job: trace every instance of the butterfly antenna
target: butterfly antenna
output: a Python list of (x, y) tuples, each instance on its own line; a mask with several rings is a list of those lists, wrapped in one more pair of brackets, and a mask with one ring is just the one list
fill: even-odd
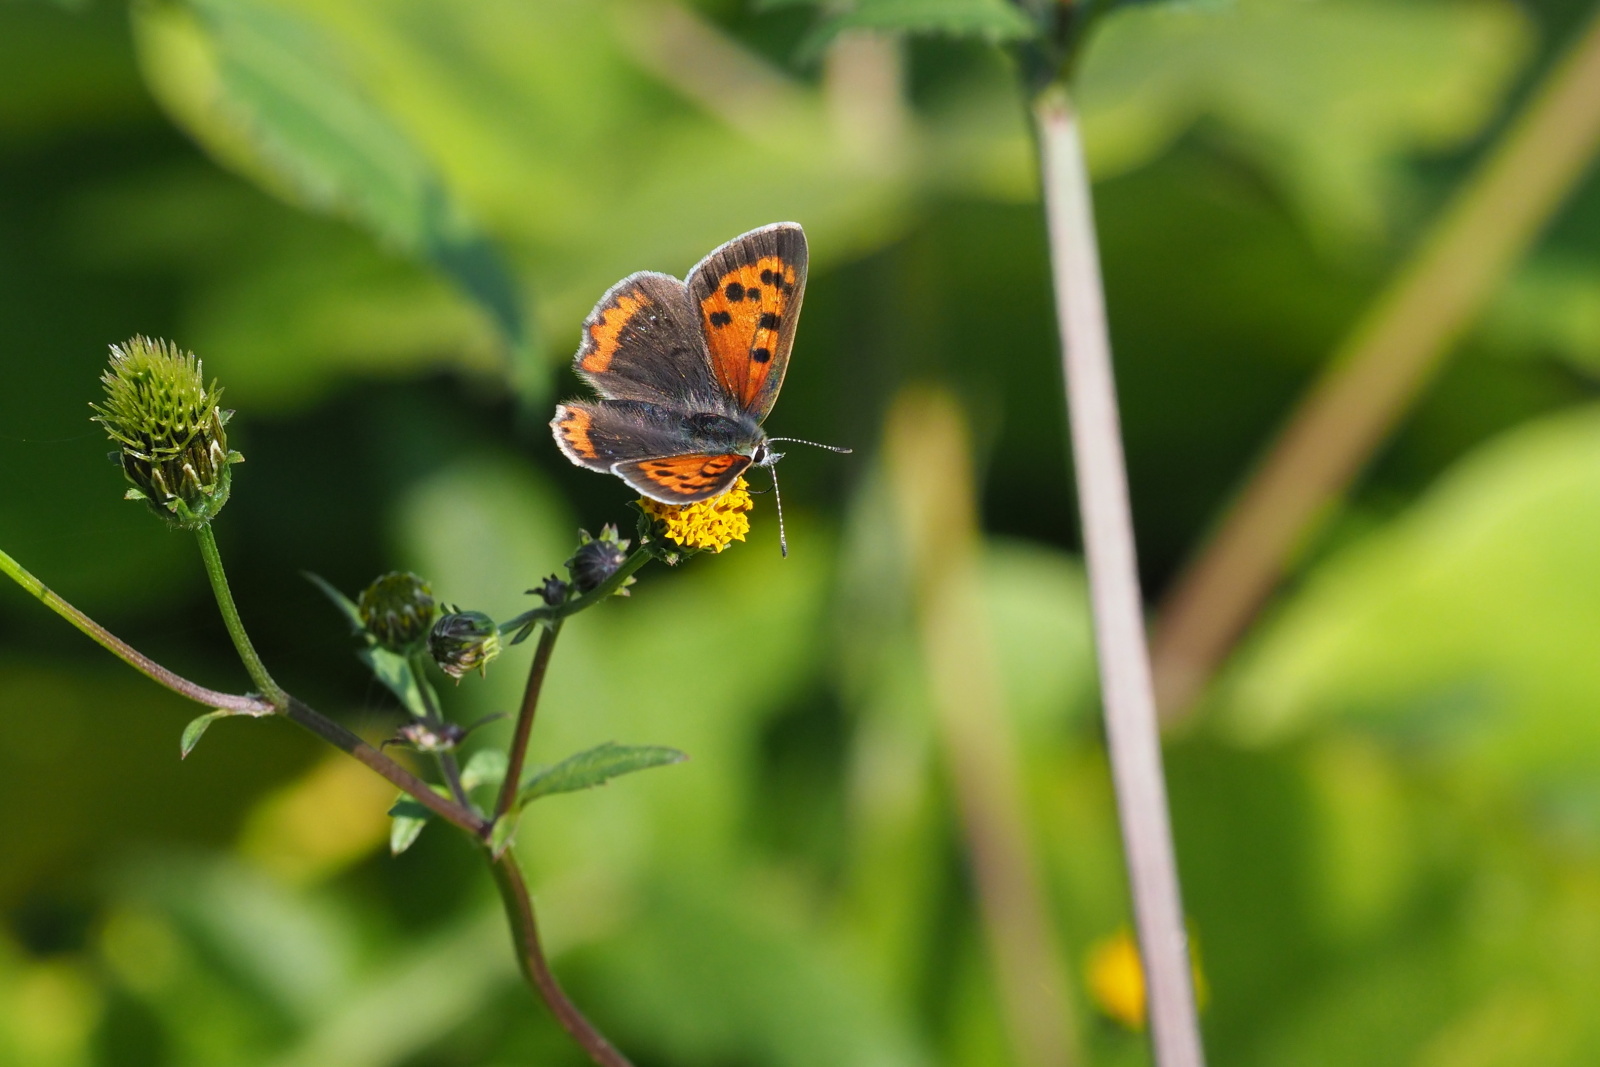
[(772, 490), (774, 494), (780, 532), (780, 550), (783, 558), (787, 558), (787, 543), (781, 501), (781, 494), (778, 489), (778, 483), (775, 467), (768, 467), (772, 480)]
[(785, 442), (801, 443), (809, 446), (816, 447), (837, 453), (848, 454), (852, 453), (852, 449), (846, 447), (829, 445), (796, 438), (768, 438), (767, 440), (772, 443)]

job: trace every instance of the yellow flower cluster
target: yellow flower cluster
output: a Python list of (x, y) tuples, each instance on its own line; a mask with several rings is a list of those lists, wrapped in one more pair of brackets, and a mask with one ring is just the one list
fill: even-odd
[(656, 520), (663, 534), (669, 539), (686, 548), (720, 552), (735, 540), (743, 541), (751, 528), (747, 514), (754, 506), (746, 480), (740, 477), (731, 489), (717, 497), (687, 505), (669, 505), (647, 498), (639, 500), (641, 507)]

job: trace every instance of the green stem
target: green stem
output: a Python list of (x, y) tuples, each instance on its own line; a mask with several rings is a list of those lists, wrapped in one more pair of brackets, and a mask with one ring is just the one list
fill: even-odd
[(560, 605), (537, 608), (524, 613), (500, 625), (500, 633), (514, 633), (523, 629), (533, 622), (562, 620), (590, 607), (613, 595), (622, 585), (652, 557), (653, 553), (649, 547), (641, 545), (603, 583), (581, 596)]
[(289, 703), (289, 696), (272, 678), (254, 648), (242, 623), (229, 586), (213, 531), (208, 523), (195, 530), (208, 576), (226, 626), (247, 671), (265, 696), (279, 709), (286, 709)]
[(599, 1067), (631, 1067), (630, 1062), (594, 1027), (565, 994), (549, 967), (540, 942), (530, 895), (514, 855), (508, 852), (498, 857), (491, 857), (491, 868), (502, 897), (512, 929), (518, 963), (526, 979), (540, 995), (559, 1023)]
[(129, 646), (51, 590), (6, 553), (0, 550), (0, 570), (68, 622), (136, 670), (183, 697), (210, 707), (259, 714), (273, 711), (273, 704), (256, 696), (223, 693), (201, 686), (178, 675)]
[(508, 758), (508, 765), (494, 813), (495, 821), (507, 816), (515, 803), (520, 787), (522, 772), (531, 731), (548, 666), (563, 620), (557, 618), (545, 624), (532, 663)]
[[(444, 737), (446, 729), (437, 697), (427, 679), (421, 654), (409, 657), (408, 665), (425, 708), (424, 724), (438, 736)], [(436, 752), (437, 760), (447, 785), (458, 803), (470, 809), (472, 805), (463, 785), (459, 765), (452, 749), (444, 748)]]

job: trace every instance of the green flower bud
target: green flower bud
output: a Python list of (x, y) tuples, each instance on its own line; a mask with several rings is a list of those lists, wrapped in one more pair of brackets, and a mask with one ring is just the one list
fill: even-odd
[(430, 587), (422, 578), (410, 573), (392, 572), (377, 579), (363, 591), (359, 598), (358, 607), (365, 629), (381, 646), (391, 651), (408, 654), (417, 650), (426, 638), (436, 610)]
[(500, 654), (502, 647), (498, 628), (493, 619), (481, 612), (450, 609), (435, 624), (429, 636), (429, 650), (436, 664), (446, 673), (458, 680), (474, 668), (486, 674), (487, 665)]
[[(618, 538), (618, 530), (613, 524), (606, 524), (599, 538), (594, 538), (586, 531), (580, 530), (582, 542), (576, 553), (566, 564), (579, 594), (587, 593), (604, 583), (627, 559), (628, 540)], [(617, 595), (627, 595), (625, 586), (633, 584), (631, 577)]]
[(139, 336), (111, 348), (110, 366), (102, 377), (106, 393), (104, 404), (91, 404), (99, 421), (120, 450), (115, 456), (133, 487), (125, 496), (146, 501), (157, 514), (181, 528), (192, 529), (208, 524), (229, 498), (232, 464), (244, 461), (241, 455), (228, 449), (224, 427), (233, 413), (220, 410), (221, 387), (204, 383), (201, 361), (169, 343)]

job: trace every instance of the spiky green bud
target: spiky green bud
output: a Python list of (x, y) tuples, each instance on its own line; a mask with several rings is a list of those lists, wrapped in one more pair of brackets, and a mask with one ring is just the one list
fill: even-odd
[(206, 386), (201, 361), (168, 342), (138, 336), (111, 348), (110, 365), (101, 378), (107, 394), (102, 404), (91, 404), (99, 421), (120, 450), (115, 456), (133, 487), (125, 496), (146, 501), (158, 515), (184, 529), (193, 529), (210, 522), (229, 498), (232, 465), (244, 459), (228, 448), (224, 427), (233, 413), (220, 410), (221, 389), (216, 383)]
[[(580, 594), (587, 593), (603, 584), (627, 559), (628, 540), (619, 538), (616, 525), (606, 524), (598, 538), (594, 538), (585, 530), (580, 530), (581, 544), (567, 564), (574, 586)], [(627, 596), (626, 586), (634, 581), (630, 578), (616, 594)]]
[(435, 623), (429, 637), (429, 650), (436, 664), (446, 673), (458, 680), (470, 671), (476, 669), (485, 674), (487, 665), (500, 654), (502, 647), (498, 629), (493, 619), (481, 612), (451, 609)]
[(418, 650), (428, 635), (436, 609), (429, 585), (414, 573), (394, 572), (379, 577), (360, 594), (358, 608), (365, 629), (381, 646), (391, 651), (408, 654)]

